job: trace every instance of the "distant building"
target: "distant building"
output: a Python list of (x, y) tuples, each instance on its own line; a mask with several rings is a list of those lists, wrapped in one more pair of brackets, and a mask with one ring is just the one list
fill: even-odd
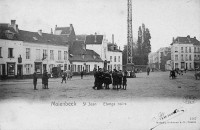
[[(69, 44), (69, 60), (71, 64), (69, 67), (72, 72), (76, 72), (80, 73), (82, 71), (90, 72), (93, 71), (94, 68), (102, 68), (103, 66), (103, 61), (98, 53), (91, 49), (86, 48), (86, 40), (87, 35), (76, 35), (72, 24), (70, 24), (70, 27), (57, 27), (56, 25), (54, 33), (55, 34), (59, 36), (66, 42)], [(87, 42), (89, 42), (90, 38), (88, 40), (87, 38)], [(99, 41), (99, 35), (98, 37), (98, 43)]]
[(149, 63), (149, 64), (152, 69), (156, 69), (161, 70), (163, 71), (168, 70), (169, 67), (166, 68), (167, 61), (170, 60), (171, 60), (171, 51), (170, 47), (163, 47), (161, 48), (155, 52), (153, 52), (148, 55)]
[(108, 68), (106, 68), (110, 71), (114, 69), (118, 70), (122, 70), (122, 52), (118, 47), (117, 45), (112, 43), (108, 43), (108, 49), (107, 53), (108, 61), (109, 61)]
[(183, 69), (192, 70), (198, 67), (200, 67), (200, 43), (195, 37), (191, 38), (189, 35), (186, 37), (178, 37), (174, 39), (174, 37), (171, 45), (171, 53), (172, 67), (175, 68)]
[(99, 54), (101, 58), (104, 62), (103, 64), (103, 68), (106, 70), (114, 70), (112, 69), (122, 70), (122, 51), (117, 48), (119, 47), (115, 44), (114, 43), (114, 34), (113, 37), (113, 43), (108, 43), (108, 40), (102, 35), (97, 35), (95, 32), (95, 35), (87, 35), (86, 38), (85, 42), (87, 50), (88, 49), (93, 50)]
[(96, 52), (92, 50), (86, 49), (85, 43), (82, 41), (75, 41), (73, 44), (73, 45), (70, 50), (70, 54), (69, 59), (71, 63), (71, 70), (74, 72), (79, 72), (84, 71), (89, 72), (93, 71), (94, 68), (102, 68), (103, 66), (103, 61), (100, 57)]

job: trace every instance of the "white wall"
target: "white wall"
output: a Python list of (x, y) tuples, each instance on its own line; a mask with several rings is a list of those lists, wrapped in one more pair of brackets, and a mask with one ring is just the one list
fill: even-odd
[[(36, 57), (36, 49), (40, 49), (40, 62), (41, 60), (43, 65), (44, 64), (48, 65), (47, 66), (47, 70), (49, 74), (50, 72), (50, 68), (49, 68), (50, 66), (49, 65), (53, 64), (56, 68), (58, 64), (62, 64), (63, 66), (62, 68), (61, 66), (61, 70), (65, 70), (64, 69), (64, 64), (67, 64), (67, 69), (69, 64), (68, 56), (67, 55), (67, 60), (64, 60), (64, 51), (67, 51), (68, 53), (68, 46), (66, 45), (67, 46), (61, 45), (63, 46), (59, 45), (52, 45), (36, 43), (32, 43), (24, 42), (23, 51), (24, 55), (23, 56), (24, 62), (22, 63), (26, 64), (30, 64), (32, 65), (31, 70), (31, 75), (34, 71), (34, 64), (36, 60), (37, 62)], [(26, 59), (26, 48), (30, 48), (31, 53), (30, 58), (31, 59)], [(47, 59), (43, 60), (42, 62), (43, 52), (44, 49), (47, 50)], [(50, 50), (53, 50), (54, 52), (54, 60), (50, 60)], [(61, 51), (61, 60), (58, 60), (58, 51)], [(24, 75), (27, 75), (26, 70), (24, 67)]]
[[(196, 56), (200, 55), (199, 53), (194, 53), (194, 46), (193, 44), (173, 44), (171, 48), (171, 59), (173, 63), (174, 68), (175, 66), (175, 64), (178, 63), (178, 67), (180, 70), (181, 66), (181, 62), (186, 62), (185, 63), (185, 66), (187, 62), (187, 67), (190, 71), (190, 69), (194, 69), (194, 55), (198, 55)], [(175, 60), (175, 55), (178, 55), (178, 60)], [(175, 52), (175, 48), (177, 47), (177, 51), (179, 52)], [(183, 47), (183, 52), (181, 52), (181, 47)], [(191, 52), (189, 52), (189, 47), (191, 47)], [(185, 49), (187, 46), (187, 52), (186, 54)], [(189, 57), (191, 54), (191, 60), (189, 60)], [(181, 55), (183, 55), (183, 61), (182, 60)], [(188, 60), (186, 60), (186, 56), (187, 54), (187, 58)], [(195, 46), (196, 47), (198, 48), (198, 46)], [(191, 63), (191, 67), (190, 65)]]
[(97, 67), (97, 70), (99, 65), (99, 68), (103, 68), (103, 62), (72, 62), (73, 65), (76, 65), (76, 71), (74, 72), (78, 72), (78, 65), (82, 65), (82, 68), (83, 66), (86, 70), (84, 63), (86, 63), (86, 65), (90, 65), (90, 71), (94, 71), (93, 70), (95, 66), (96, 63)]
[[(110, 63), (109, 65), (113, 66), (112, 67), (112, 71), (114, 69), (114, 65), (120, 65), (120, 70), (122, 70), (122, 52), (118, 52), (108, 51), (107, 54), (108, 59), (107, 57), (108, 61), (110, 61)], [(114, 62), (114, 58), (116, 55), (116, 62)], [(110, 56), (112, 56), (112, 60), (111, 62), (110, 60)], [(118, 61), (118, 57), (120, 56), (120, 61)], [(116, 66), (117, 71), (118, 69), (118, 67)]]
[[(7, 62), (14, 62), (15, 64), (15, 75), (17, 75), (17, 70), (18, 58), (20, 55), (23, 56), (23, 42), (21, 41), (10, 40), (6, 40), (0, 39), (0, 47), (2, 47), (1, 52), (2, 50), (1, 54), (2, 52), (2, 58), (0, 58), (0, 64), (5, 64), (5, 69), (6, 71), (5, 72), (7, 76)], [(8, 58), (8, 48), (14, 48), (13, 50), (13, 54), (14, 58)]]

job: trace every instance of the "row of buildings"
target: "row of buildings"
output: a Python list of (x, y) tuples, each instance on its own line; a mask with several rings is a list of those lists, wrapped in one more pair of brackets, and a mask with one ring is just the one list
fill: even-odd
[(68, 27), (59, 27), (55, 26), (55, 31), (51, 30), (51, 33), (43, 33), (42, 30), (38, 30), (38, 32), (34, 32), (22, 30), (19, 29), (17, 24), (15, 20), (11, 20), (11, 24), (7, 23), (3, 24), (4, 23), (0, 24), (0, 78), (19, 77), (26, 77), (31, 76), (34, 71), (37, 71), (38, 74), (42, 74), (46, 69), (50, 73), (52, 73), (52, 67), (60, 67), (62, 71), (69, 70), (75, 73), (78, 73), (82, 71), (91, 72), (95, 68), (103, 68), (109, 71), (113, 69), (122, 70), (122, 52), (114, 42), (110, 43), (105, 37), (104, 35), (97, 35), (96, 33), (93, 35), (76, 35), (74, 28), (72, 24)]
[(185, 69), (189, 70), (193, 70), (200, 67), (200, 42), (195, 38), (197, 37), (190, 37), (189, 35), (185, 37), (181, 37), (173, 38), (172, 42), (170, 47), (165, 47), (161, 48), (157, 51), (149, 54), (149, 63), (150, 67), (154, 69), (165, 70), (170, 70), (173, 68), (178, 68), (182, 70)]

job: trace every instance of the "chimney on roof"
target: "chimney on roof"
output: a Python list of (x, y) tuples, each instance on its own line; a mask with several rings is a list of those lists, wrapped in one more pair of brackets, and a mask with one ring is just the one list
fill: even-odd
[(190, 38), (190, 35), (187, 35), (187, 38)]
[(12, 27), (18, 34), (18, 25), (16, 24), (16, 20), (11, 20), (11, 24), (10, 27)]
[(70, 31), (74, 30), (73, 29), (73, 25), (71, 23), (70, 25)]
[(97, 38), (96, 40), (97, 36), (97, 33), (95, 31), (95, 41), (93, 42), (97, 42)]
[(51, 27), (51, 34), (53, 34), (53, 29)]
[(112, 34), (112, 44), (114, 44), (114, 34)]
[(38, 30), (38, 33), (41, 37), (42, 35), (42, 30), (40, 30), (42, 29)]
[(196, 36), (194, 36), (194, 39), (196, 39)]
[(11, 25), (13, 25), (14, 26), (16, 22), (16, 20), (11, 20)]

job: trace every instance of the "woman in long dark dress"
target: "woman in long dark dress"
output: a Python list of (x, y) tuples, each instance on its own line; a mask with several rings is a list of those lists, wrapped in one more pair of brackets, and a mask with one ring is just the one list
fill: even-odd
[(49, 78), (47, 72), (44, 72), (42, 79), (43, 78), (44, 89), (49, 89), (48, 86), (48, 80)]
[(35, 71), (33, 75), (33, 80), (34, 90), (38, 90), (36, 89), (37, 83), (37, 75)]

